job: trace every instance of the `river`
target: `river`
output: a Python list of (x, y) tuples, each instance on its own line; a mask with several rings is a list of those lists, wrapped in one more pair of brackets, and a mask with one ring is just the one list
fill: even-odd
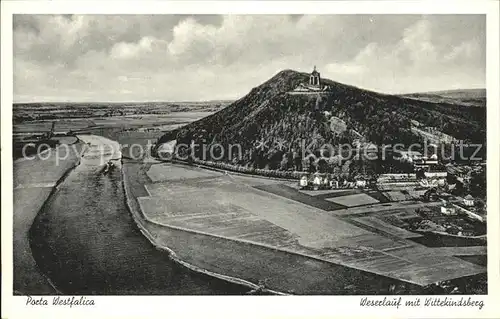
[[(48, 200), (36, 218), (30, 231), (30, 242), (34, 257), (40, 270), (47, 275), (58, 289), (64, 294), (93, 295), (121, 295), (125, 294), (142, 295), (236, 295), (246, 293), (249, 289), (191, 271), (171, 260), (166, 252), (156, 250), (137, 228), (126, 207), (120, 171), (119, 152), (109, 146), (117, 143), (101, 136), (89, 135), (79, 137), (91, 144), (81, 161), (80, 165), (74, 169)], [(117, 167), (104, 176), (101, 172), (107, 160), (113, 160)]]

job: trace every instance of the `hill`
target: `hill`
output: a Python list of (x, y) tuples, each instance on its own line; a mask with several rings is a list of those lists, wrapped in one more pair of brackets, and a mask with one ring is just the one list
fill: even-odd
[[(392, 95), (388, 95), (365, 90), (323, 78), (321, 82), (329, 88), (321, 95), (314, 94), (292, 95), (287, 93), (309, 79), (309, 74), (288, 70), (283, 70), (261, 85), (252, 89), (247, 95), (218, 112), (181, 128), (167, 133), (157, 141), (157, 145), (176, 139), (178, 143), (193, 143), (205, 145), (205, 152), (200, 148), (196, 149), (195, 154), (198, 158), (208, 159), (221, 157), (222, 161), (230, 162), (257, 167), (279, 168), (285, 161), (290, 164), (304, 145), (317, 154), (323, 144), (336, 145), (347, 143), (352, 144), (358, 138), (378, 145), (402, 143), (409, 145), (421, 140), (411, 132), (411, 120), (415, 120), (427, 126), (433, 126), (456, 138), (473, 142), (485, 143), (486, 138), (485, 119), (485, 109), (471, 108), (458, 109), (446, 103), (433, 103)], [(329, 121), (331, 117), (344, 121), (347, 129), (342, 132), (332, 130)], [(230, 158), (228, 150), (235, 145), (240, 145), (243, 157), (236, 159)], [(222, 145), (226, 154), (215, 153), (210, 154), (206, 151), (214, 144)]]
[(400, 96), (410, 98), (436, 103), (446, 103), (456, 105), (456, 104), (465, 106), (486, 107), (486, 89), (461, 89), (459, 90), (452, 90), (429, 92), (417, 93), (405, 94)]

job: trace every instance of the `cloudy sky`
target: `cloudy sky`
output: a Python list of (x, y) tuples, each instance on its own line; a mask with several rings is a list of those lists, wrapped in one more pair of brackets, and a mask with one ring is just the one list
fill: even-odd
[(69, 15), (65, 16), (43, 15), (15, 15), (14, 20), (14, 96), (15, 102), (42, 101), (189, 101), (238, 98), (284, 68), (310, 72), (316, 64), (323, 77), (369, 89), (389, 93), (401, 93), (461, 88), (474, 88), (485, 87), (485, 41), (486, 29), (484, 15), (329, 15), (311, 16), (261, 15), (191, 16), (169, 15)]

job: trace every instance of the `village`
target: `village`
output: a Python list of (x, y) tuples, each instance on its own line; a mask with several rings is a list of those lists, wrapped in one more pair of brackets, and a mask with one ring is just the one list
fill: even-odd
[[(484, 186), (485, 161), (473, 161), (457, 162), (449, 159), (441, 158), (446, 148), (452, 146), (458, 140), (434, 127), (427, 128), (417, 121), (410, 120), (411, 132), (423, 142), (419, 150), (394, 150), (382, 161), (369, 161), (368, 155), (380, 156), (380, 147), (370, 142), (361, 134), (352, 128), (348, 129), (345, 121), (326, 111), (322, 112), (318, 107), (322, 95), (328, 93), (331, 88), (325, 83), (315, 65), (306, 82), (300, 84), (286, 94), (309, 96), (316, 99), (314, 112), (322, 114), (322, 119), (335, 135), (343, 134), (349, 137), (353, 151), (354, 159), (340, 159), (336, 165), (330, 165), (329, 161), (335, 158), (334, 153), (328, 158), (311, 154), (300, 159), (295, 151), (283, 155), (283, 160), (278, 169), (267, 168), (258, 168), (194, 157), (186, 161), (176, 159), (176, 140), (172, 140), (157, 146), (153, 154), (161, 159), (173, 160), (179, 162), (186, 162), (200, 167), (247, 175), (253, 175), (297, 181), (293, 187), (312, 196), (319, 194), (326, 198), (327, 194), (351, 190), (355, 193), (370, 193), (372, 197), (364, 198), (358, 196), (352, 197), (347, 207), (361, 206), (383, 202), (400, 202), (404, 208), (405, 203), (413, 204), (418, 201), (422, 206), (431, 205), (443, 216), (449, 216), (445, 221), (437, 222), (435, 229), (441, 229), (440, 223), (447, 223), (450, 231), (461, 228), (454, 223), (462, 224), (464, 219), (473, 223), (480, 222), (479, 230), (471, 233), (484, 236), (486, 219), (486, 204)], [(472, 232), (458, 232), (453, 235), (462, 236)], [(366, 171), (370, 165), (375, 165), (376, 170)], [(342, 198), (330, 200), (343, 204)], [(480, 184), (473, 185), (473, 179)]]

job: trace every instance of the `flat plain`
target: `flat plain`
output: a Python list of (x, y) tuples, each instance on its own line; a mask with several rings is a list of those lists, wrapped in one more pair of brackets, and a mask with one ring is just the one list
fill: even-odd
[[(324, 199), (305, 194), (297, 201), (288, 196), (280, 196), (276, 189), (293, 189), (282, 182), (264, 179), (261, 185), (255, 177), (249, 184), (248, 179), (181, 165), (160, 163), (152, 165), (146, 173), (154, 183), (146, 183), (147, 196), (138, 196), (138, 201), (146, 219), (158, 225), (187, 231), (217, 238), (260, 246), (365, 271), (421, 286), (451, 279), (483, 273), (486, 268), (453, 256), (457, 253), (451, 247), (448, 251), (438, 250), (413, 242), (410, 238), (422, 236), (389, 224), (378, 218), (393, 207), (381, 206), (376, 199), (366, 200), (363, 204), (374, 208), (373, 212), (360, 216), (355, 214), (357, 207), (324, 210), (317, 206), (318, 201), (328, 202), (328, 198)], [(339, 196), (347, 198), (343, 203), (347, 206), (350, 196), (372, 198), (366, 194)], [(353, 214), (336, 214), (336, 210), (342, 211), (350, 209)], [(313, 204), (308, 206), (307, 196)]]

